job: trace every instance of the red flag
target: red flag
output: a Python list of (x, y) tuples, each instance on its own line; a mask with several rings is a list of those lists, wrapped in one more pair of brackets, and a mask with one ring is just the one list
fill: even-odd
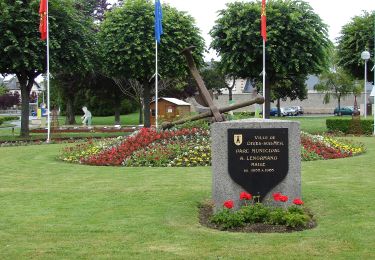
[(262, 0), (262, 4), (261, 19), (261, 36), (262, 36), (264, 41), (267, 41), (267, 37), (266, 22), (266, 0)]
[(39, 31), (41, 34), (40, 36), (41, 40), (46, 40), (47, 36), (47, 1), (49, 0), (41, 0), (40, 3), (39, 13), (40, 15), (40, 20)]

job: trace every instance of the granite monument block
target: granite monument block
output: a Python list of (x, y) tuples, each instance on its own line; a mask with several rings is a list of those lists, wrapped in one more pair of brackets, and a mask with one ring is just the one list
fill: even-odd
[(224, 201), (231, 199), (235, 202), (235, 208), (239, 208), (242, 205), (239, 199), (239, 194), (243, 191), (249, 192), (254, 196), (258, 196), (259, 200), (264, 203), (275, 205), (280, 204), (274, 202), (271, 194), (279, 192), (291, 198), (285, 203), (289, 206), (294, 198), (301, 197), (301, 182), (300, 135), (299, 122), (286, 121), (282, 120), (252, 119), (247, 120), (231, 121), (212, 124), (211, 132), (212, 136), (212, 159), (213, 181), (213, 200), (215, 204), (215, 210), (221, 209)]

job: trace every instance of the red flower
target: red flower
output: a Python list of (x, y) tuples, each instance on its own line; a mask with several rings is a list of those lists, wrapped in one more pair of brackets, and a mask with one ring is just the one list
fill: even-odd
[(279, 201), (284, 202), (288, 201), (288, 196), (282, 195), (279, 197)]
[(303, 205), (304, 203), (301, 199), (297, 198), (293, 200), (293, 203), (296, 205)]
[(282, 196), (282, 195), (279, 191), (278, 193), (274, 193), (273, 196), (274, 200), (276, 201), (280, 201), (280, 196)]
[(223, 206), (229, 209), (233, 208), (234, 204), (235, 203), (231, 200), (228, 200), (224, 202)]
[(241, 192), (240, 195), (240, 200), (251, 200), (252, 199), (252, 195), (249, 193), (245, 192)]

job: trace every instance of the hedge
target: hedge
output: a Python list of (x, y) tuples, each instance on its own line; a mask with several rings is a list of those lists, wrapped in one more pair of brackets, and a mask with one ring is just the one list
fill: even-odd
[(1, 124), (7, 121), (16, 120), (19, 118), (17, 117), (8, 116), (4, 117), (0, 117), (0, 125), (3, 125)]
[(336, 118), (334, 119), (326, 119), (326, 126), (328, 130), (333, 132), (338, 131), (342, 132), (346, 134), (352, 133), (353, 134), (366, 134), (371, 135), (373, 132), (374, 122), (371, 118), (371, 120), (367, 119), (353, 119), (348, 119)]

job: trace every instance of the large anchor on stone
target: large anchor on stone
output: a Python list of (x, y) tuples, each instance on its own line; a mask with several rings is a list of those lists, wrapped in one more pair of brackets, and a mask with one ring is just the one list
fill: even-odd
[(206, 107), (209, 107), (210, 111), (211, 111), (215, 121), (218, 122), (225, 121), (225, 119), (218, 109), (214, 104), (210, 94), (206, 87), (204, 82), (202, 78), (197, 69), (192, 53), (192, 51), (195, 47), (191, 46), (191, 47), (186, 48), (181, 52), (185, 57), (187, 61), (190, 72), (196, 82), (198, 86), (198, 90), (203, 101)]
[(264, 104), (264, 97), (258, 97), (254, 99), (236, 104), (228, 107), (218, 108), (214, 105), (213, 101), (209, 92), (206, 87), (202, 78), (196, 66), (192, 53), (192, 50), (196, 47), (192, 46), (187, 48), (186, 48), (181, 52), (186, 58), (188, 65), (190, 71), (192, 75), (198, 86), (199, 92), (204, 104), (209, 107), (209, 111), (193, 116), (186, 118), (181, 119), (173, 122), (166, 122), (162, 124), (162, 128), (165, 129), (172, 127), (176, 125), (185, 123), (189, 121), (193, 121), (209, 117), (213, 117), (215, 122), (219, 122), (226, 121), (222, 113), (228, 112), (236, 109), (255, 104)]

